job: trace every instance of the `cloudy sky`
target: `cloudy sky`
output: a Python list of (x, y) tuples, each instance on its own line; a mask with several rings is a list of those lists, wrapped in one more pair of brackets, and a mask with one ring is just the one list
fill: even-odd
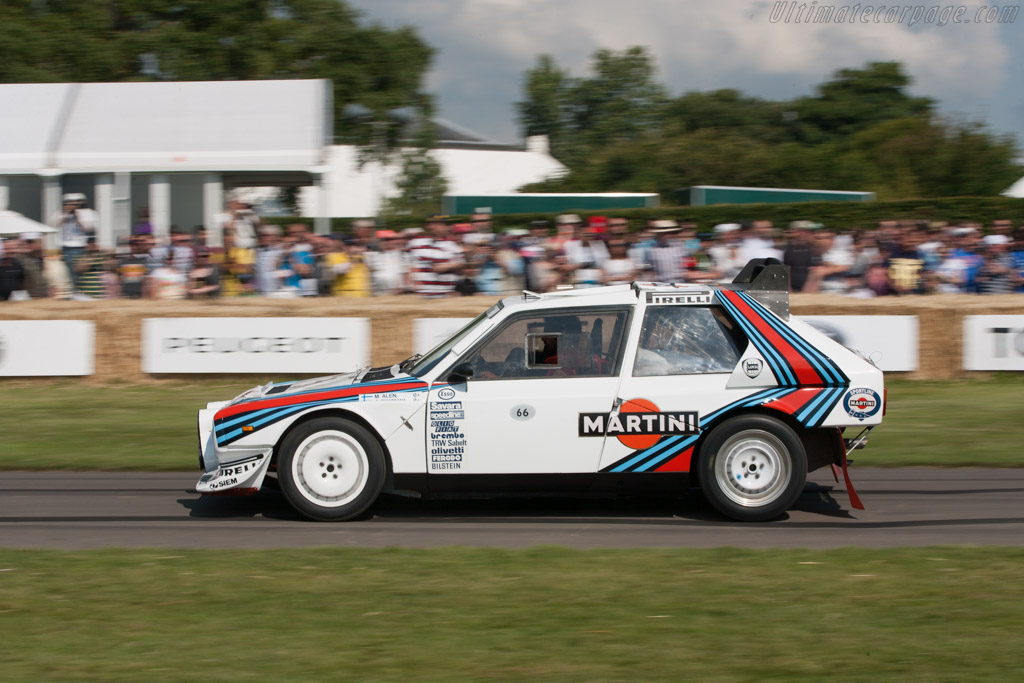
[[(912, 92), (938, 99), (943, 114), (985, 121), (996, 131), (1013, 133), (1024, 146), (1024, 32), (1024, 1), (944, 5), (947, 21), (939, 14), (929, 23), (928, 10), (936, 5), (892, 5), (904, 15), (863, 16), (867, 6), (819, 0), (812, 5), (834, 5), (836, 13), (846, 7), (845, 22), (807, 23), (795, 21), (801, 4), (795, 1), (787, 23), (790, 3), (771, 0), (723, 0), (696, 2), (678, 0), (346, 0), (364, 12), (366, 20), (388, 26), (410, 25), (438, 51), (426, 88), (436, 96), (440, 116), (502, 143), (520, 139), (514, 103), (522, 97), (523, 73), (534, 65), (538, 54), (548, 53), (574, 76), (588, 75), (589, 58), (597, 48), (620, 50), (636, 45), (646, 45), (657, 61), (658, 76), (674, 96), (690, 90), (735, 89), (771, 100), (806, 95), (838, 68), (861, 66), (870, 61), (901, 61), (913, 79)], [(978, 21), (978, 8), (1010, 5), (1023, 9), (1012, 23)], [(957, 24), (953, 14), (962, 7)]]

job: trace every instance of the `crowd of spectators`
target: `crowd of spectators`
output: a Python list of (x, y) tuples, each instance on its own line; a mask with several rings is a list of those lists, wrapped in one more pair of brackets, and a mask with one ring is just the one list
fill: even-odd
[(296, 297), (309, 296), (363, 297), (409, 293), (429, 298), (482, 294), (493, 295), (551, 291), (566, 285), (581, 287), (646, 280), (665, 282), (729, 282), (751, 258), (776, 257), (791, 267), (792, 291), (829, 293), (858, 297), (935, 293), (999, 294), (1024, 291), (1024, 227), (1014, 229), (1011, 222), (945, 224), (914, 221), (882, 221), (875, 227), (854, 231), (836, 231), (808, 220), (793, 221), (783, 231), (769, 221), (718, 225), (703, 234), (691, 223), (660, 219), (632, 225), (625, 217), (590, 217), (585, 221), (573, 213), (499, 232), (494, 229), (490, 214), (474, 214), (467, 223), (454, 223), (445, 216), (432, 216), (423, 227), (396, 231), (376, 226), (372, 220), (354, 220), (347, 234), (313, 235), (306, 225), (266, 226), (251, 208), (233, 201), (222, 221), (223, 246), (210, 246), (203, 226), (187, 231), (173, 226), (167, 241), (157, 239), (145, 211), (114, 252), (101, 250), (94, 239), (96, 216), (74, 195), (67, 195), (63, 213), (51, 222), (60, 234), (61, 250), (44, 251), (40, 234), (25, 234), (0, 244), (0, 298), (128, 298), (173, 299), (248, 296)]

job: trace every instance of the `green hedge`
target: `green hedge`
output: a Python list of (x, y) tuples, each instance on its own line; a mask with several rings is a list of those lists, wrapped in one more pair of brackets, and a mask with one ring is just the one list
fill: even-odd
[[(694, 221), (700, 230), (708, 231), (716, 224), (768, 219), (778, 227), (785, 227), (793, 220), (813, 220), (833, 229), (852, 230), (873, 227), (878, 221), (888, 219), (942, 221), (953, 224), (963, 221), (977, 221), (987, 225), (998, 219), (1010, 219), (1017, 225), (1024, 224), (1024, 199), (1001, 197), (951, 197), (942, 198), (865, 202), (814, 202), (779, 204), (772, 203), (701, 206), (664, 206), (654, 209), (632, 209), (615, 211), (577, 212), (585, 218), (590, 215), (623, 216), (630, 219), (635, 230), (651, 217)], [(494, 222), (497, 229), (528, 226), (531, 221), (542, 219), (553, 220), (553, 214), (495, 215)], [(424, 216), (395, 216), (387, 218), (387, 228), (398, 229), (422, 225)], [(264, 219), (271, 224), (284, 224), (300, 222), (312, 225), (313, 218), (274, 217)], [(351, 218), (332, 218), (332, 231), (347, 232)], [(469, 218), (465, 216), (452, 216), (455, 221)]]

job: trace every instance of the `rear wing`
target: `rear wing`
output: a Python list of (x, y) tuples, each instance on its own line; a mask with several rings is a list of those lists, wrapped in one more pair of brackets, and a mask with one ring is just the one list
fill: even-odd
[(732, 291), (743, 291), (784, 320), (789, 320), (790, 316), (789, 300), (790, 280), (789, 268), (776, 258), (751, 259), (730, 284), (721, 285), (720, 289)]

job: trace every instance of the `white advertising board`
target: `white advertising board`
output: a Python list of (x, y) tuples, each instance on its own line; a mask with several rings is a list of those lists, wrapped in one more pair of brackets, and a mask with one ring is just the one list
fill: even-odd
[(963, 369), (968, 370), (991, 371), (1024, 371), (1024, 315), (970, 315), (964, 317), (963, 328)]
[(470, 322), (474, 318), (420, 318), (414, 320), (413, 331), (413, 352), (419, 354), (425, 354)]
[(58, 321), (20, 321), (0, 320), (0, 376), (76, 376), (93, 374), (94, 367), (95, 324), (91, 321), (68, 320)]
[[(871, 360), (883, 371), (912, 371), (918, 368), (918, 316), (797, 316), (830, 337), (850, 348), (858, 351)], [(469, 322), (472, 318), (433, 318), (414, 320), (414, 352), (425, 353)]]
[(882, 371), (904, 372), (918, 370), (919, 325), (917, 316), (874, 316), (844, 315), (840, 316), (796, 316), (845, 346), (858, 352), (870, 360)]
[(280, 318), (158, 318), (142, 320), (142, 370), (147, 373), (316, 373), (329, 374), (353, 371), (369, 364), (369, 318), (316, 318), (284, 317)]

